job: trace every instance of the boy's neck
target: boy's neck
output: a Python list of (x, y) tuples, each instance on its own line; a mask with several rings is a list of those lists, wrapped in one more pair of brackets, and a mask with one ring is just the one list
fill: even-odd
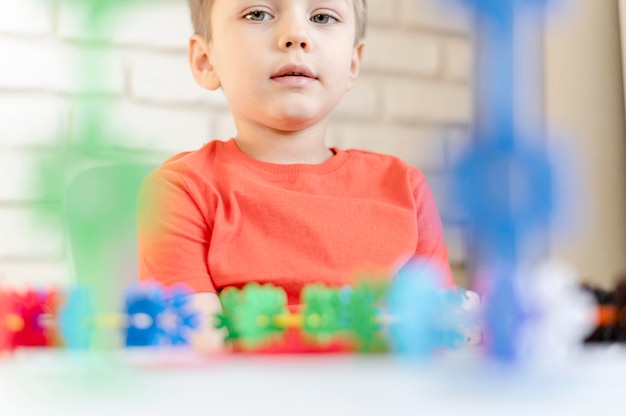
[(321, 123), (306, 129), (293, 132), (271, 130), (264, 128), (250, 128), (246, 126), (238, 125), (238, 133), (235, 139), (240, 150), (252, 158), (265, 162), (280, 164), (319, 164), (328, 160), (333, 156), (333, 152), (325, 146), (325, 124)]

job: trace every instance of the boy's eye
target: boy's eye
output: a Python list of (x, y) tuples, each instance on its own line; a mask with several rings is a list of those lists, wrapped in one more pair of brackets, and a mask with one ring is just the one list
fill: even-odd
[(245, 16), (246, 19), (259, 22), (269, 20), (271, 17), (267, 12), (258, 10), (257, 11), (253, 11), (249, 13)]
[(329, 15), (325, 14), (316, 14), (318, 15), (314, 15), (311, 19), (312, 22), (320, 24), (326, 24), (331, 23), (336, 21), (338, 20)]

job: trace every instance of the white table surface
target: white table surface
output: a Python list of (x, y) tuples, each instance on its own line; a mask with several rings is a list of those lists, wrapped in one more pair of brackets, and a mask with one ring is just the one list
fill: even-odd
[(191, 354), (160, 354), (124, 351), (110, 356), (77, 356), (61, 351), (23, 351), (13, 356), (0, 359), (0, 415), (85, 416), (114, 415), (373, 415), (407, 415), (512, 416), (563, 415), (626, 416), (626, 350), (619, 348), (589, 350), (568, 362), (555, 362), (548, 365), (523, 365), (515, 367), (495, 365), (471, 353), (462, 353), (418, 363), (388, 355), (370, 356), (344, 355), (271, 356), (251, 355), (196, 356)]

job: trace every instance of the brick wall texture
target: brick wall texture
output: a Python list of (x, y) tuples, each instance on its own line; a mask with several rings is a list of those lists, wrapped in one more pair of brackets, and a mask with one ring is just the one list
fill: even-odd
[[(34, 213), (40, 201), (32, 188), (36, 160), (80, 140), (81, 108), (77, 100), (87, 97), (110, 104), (106, 134), (131, 138), (128, 147), (149, 150), (158, 161), (179, 151), (194, 149), (214, 138), (226, 139), (236, 134), (224, 98), (219, 92), (206, 91), (195, 85), (187, 64), (187, 42), (191, 29), (185, 0), (156, 0), (127, 6), (104, 19), (100, 31), (81, 25), (80, 2), (69, 0), (0, 0), (0, 282), (12, 285), (56, 285), (71, 282), (71, 269), (64, 227), (43, 226)], [(363, 67), (359, 81), (334, 112), (328, 134), (328, 144), (345, 148), (361, 148), (396, 155), (424, 170), (435, 192), (444, 221), (446, 236), (455, 273), (462, 273), (466, 252), (462, 222), (449, 207), (443, 185), (453, 160), (469, 143), (473, 116), (472, 72), (473, 66), (472, 17), (458, 9), (441, 9), (423, 0), (368, 0), (370, 18)], [(100, 76), (83, 77), (84, 62)]]

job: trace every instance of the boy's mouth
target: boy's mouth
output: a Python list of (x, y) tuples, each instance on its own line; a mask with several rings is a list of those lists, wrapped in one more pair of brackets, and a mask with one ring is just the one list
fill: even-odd
[(318, 79), (307, 66), (299, 64), (289, 64), (281, 68), (271, 77), (272, 79), (290, 77), (300, 77), (314, 79)]

